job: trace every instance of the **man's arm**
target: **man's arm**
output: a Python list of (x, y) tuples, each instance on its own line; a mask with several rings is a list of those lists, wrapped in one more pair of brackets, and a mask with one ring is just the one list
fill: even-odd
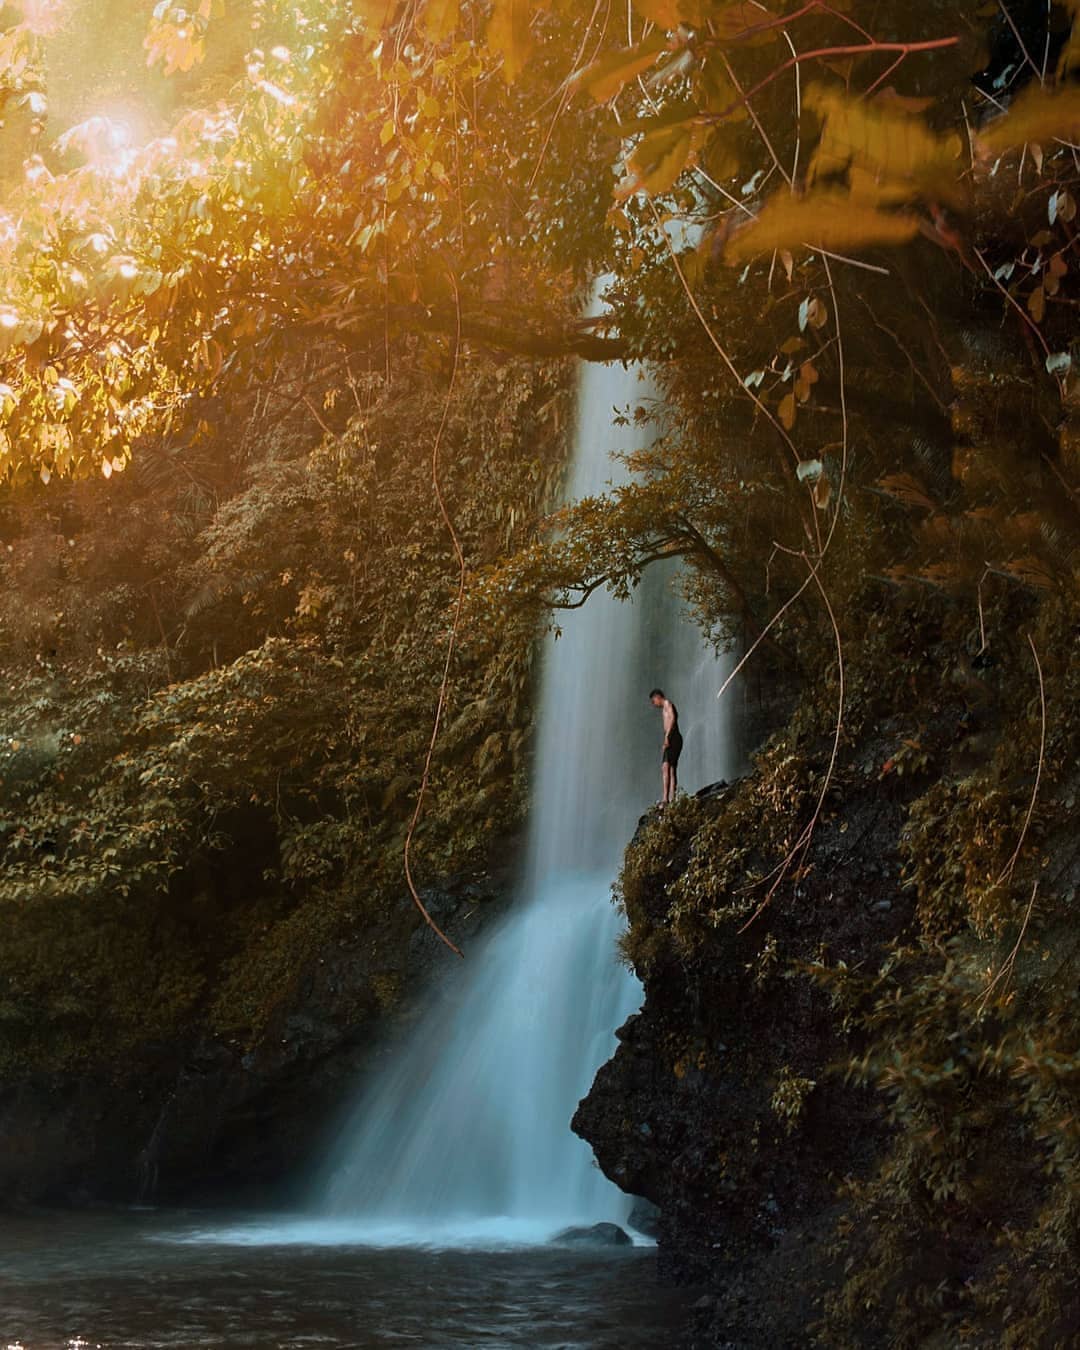
[(663, 748), (667, 749), (669, 745), (669, 740), (671, 731), (674, 725), (675, 718), (673, 706), (670, 700), (665, 700), (662, 710), (662, 714), (664, 734)]

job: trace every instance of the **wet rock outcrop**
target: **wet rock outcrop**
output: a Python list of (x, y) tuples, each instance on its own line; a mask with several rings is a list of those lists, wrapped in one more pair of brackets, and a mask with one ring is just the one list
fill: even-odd
[[(600, 1071), (574, 1118), (573, 1128), (593, 1146), (602, 1170), (626, 1191), (646, 1197), (658, 1207), (657, 1233), (661, 1279), (715, 1289), (695, 1307), (701, 1346), (723, 1344), (751, 1347), (808, 1345), (824, 1291), (835, 1274), (829, 1243), (841, 1210), (836, 1191), (843, 1177), (866, 1174), (879, 1159), (885, 1128), (870, 1096), (848, 1088), (832, 1068), (852, 1047), (841, 1034), (827, 995), (791, 973), (792, 961), (812, 961), (824, 950), (843, 952), (852, 963), (879, 951), (910, 919), (911, 903), (898, 888), (897, 839), (903, 816), (900, 798), (868, 778), (838, 816), (821, 824), (815, 843), (815, 865), (742, 932), (695, 924), (693, 945), (685, 941), (685, 917), (678, 915), (678, 880), (687, 870), (704, 826), (720, 827), (747, 789), (747, 781), (711, 792), (664, 818), (645, 817), (626, 865), (640, 869), (628, 903), (632, 924), (629, 944), (645, 983), (645, 1005), (618, 1031), (618, 1052)], [(682, 925), (684, 942), (673, 941), (673, 928)]]

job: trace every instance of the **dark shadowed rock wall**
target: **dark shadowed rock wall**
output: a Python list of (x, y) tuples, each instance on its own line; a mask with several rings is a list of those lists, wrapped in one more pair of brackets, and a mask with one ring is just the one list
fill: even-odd
[[(406, 895), (396, 913), (358, 942), (328, 945), (302, 975), (294, 997), (254, 1046), (246, 1047), (210, 1039), (145, 1044), (137, 1058), (97, 1072), (29, 1075), (0, 1087), (0, 1204), (86, 1204), (156, 1200), (283, 1202), (299, 1197), (349, 1103), (409, 1029), (423, 1004), (458, 961), (419, 923)], [(477, 879), (458, 879), (424, 895), (431, 913), (466, 947), (503, 907), (513, 880), (510, 864), (504, 871)]]

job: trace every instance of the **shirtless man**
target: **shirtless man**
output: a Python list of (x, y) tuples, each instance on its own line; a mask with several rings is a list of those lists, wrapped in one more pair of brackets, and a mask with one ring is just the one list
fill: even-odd
[(678, 713), (674, 704), (669, 700), (661, 689), (657, 688), (652, 690), (649, 696), (651, 704), (662, 711), (662, 716), (664, 736), (661, 768), (662, 776), (662, 794), (660, 805), (665, 805), (673, 801), (677, 790), (677, 767), (683, 744), (683, 739), (678, 726)]

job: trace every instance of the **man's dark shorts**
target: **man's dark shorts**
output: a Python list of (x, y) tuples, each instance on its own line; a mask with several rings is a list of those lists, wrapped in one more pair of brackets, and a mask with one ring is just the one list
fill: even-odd
[(683, 748), (683, 739), (680, 733), (675, 732), (669, 737), (668, 744), (663, 752), (662, 762), (669, 764), (672, 768), (676, 767)]

